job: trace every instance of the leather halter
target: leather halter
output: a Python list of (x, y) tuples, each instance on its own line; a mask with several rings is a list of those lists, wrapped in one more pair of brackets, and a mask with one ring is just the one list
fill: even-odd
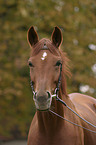
[[(60, 102), (65, 106), (76, 115), (85, 122), (95, 128), (96, 128), (96, 125), (93, 124), (89, 122), (83, 118), (77, 113), (73, 110), (62, 100), (58, 97), (59, 89), (60, 89), (61, 79), (62, 66), (62, 62), (60, 65), (60, 73), (57, 86), (55, 90), (53, 95), (51, 96), (57, 99), (56, 100)], [(96, 131), (91, 130), (87, 128), (80, 126), (79, 125), (72, 122), (68, 120), (65, 121), (67, 121), (74, 125), (75, 125), (82, 128), (91, 132), (96, 133)], [(33, 82), (31, 79), (31, 86), (33, 94), (33, 97), (35, 97), (37, 92), (35, 92), (33, 84)], [(66, 119), (62, 117), (54, 112), (50, 110), (49, 111), (58, 116), (64, 119)], [(46, 47), (46, 43), (45, 41), (44, 46), (42, 49), (45, 50), (43, 49), (48, 49), (47, 45)], [(50, 95), (50, 94), (48, 91), (49, 95)]]
[[(88, 121), (80, 116), (80, 115), (73, 110), (62, 100), (58, 97), (59, 89), (60, 89), (61, 77), (62, 68), (62, 64), (60, 64), (60, 73), (57, 86), (53, 95), (51, 96), (54, 97), (55, 97), (57, 101), (61, 102), (64, 106), (65, 106), (76, 115), (85, 122), (95, 128), (96, 128), (96, 125), (93, 124)], [(69, 122), (74, 125), (82, 128), (91, 132), (96, 133), (96, 131), (91, 130), (87, 128), (83, 127), (68, 120), (67, 120), (61, 116), (57, 114), (51, 110), (49, 110), (49, 111), (58, 116)], [(36, 93), (34, 89), (33, 83), (31, 80), (31, 86), (34, 97), (33, 95), (34, 98), (36, 95)], [(50, 96), (50, 93), (49, 94)]]

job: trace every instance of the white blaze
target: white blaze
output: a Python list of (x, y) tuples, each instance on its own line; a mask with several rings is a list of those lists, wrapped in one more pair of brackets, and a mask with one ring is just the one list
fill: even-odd
[(43, 60), (45, 60), (46, 56), (47, 58), (47, 54), (48, 53), (44, 52), (41, 58)]

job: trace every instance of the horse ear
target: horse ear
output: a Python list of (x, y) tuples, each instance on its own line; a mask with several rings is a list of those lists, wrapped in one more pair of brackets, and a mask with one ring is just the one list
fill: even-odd
[(30, 46), (32, 46), (36, 44), (39, 40), (37, 33), (34, 28), (35, 27), (31, 26), (28, 31), (27, 35), (27, 39), (29, 43)]
[(52, 34), (52, 43), (55, 44), (56, 47), (59, 47), (62, 41), (62, 35), (61, 31), (59, 27), (55, 27)]

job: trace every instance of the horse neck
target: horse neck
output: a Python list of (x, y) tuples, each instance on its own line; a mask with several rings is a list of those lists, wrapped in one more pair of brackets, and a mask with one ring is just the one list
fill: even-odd
[[(63, 124), (63, 120), (57, 116), (53, 114), (49, 111), (43, 111), (45, 112), (41, 111), (37, 111), (37, 115), (39, 128), (40, 132), (44, 133), (45, 134), (50, 134), (50, 135), (55, 133), (58, 129), (59, 127), (59, 129), (61, 128)], [(57, 99), (53, 99), (51, 107), (51, 111), (52, 110), (62, 116), (64, 116), (64, 108), (62, 104), (59, 102), (55, 100)], [(66, 101), (66, 96), (64, 96), (64, 94), (59, 93), (59, 96), (62, 100), (62, 96), (61, 98), (62, 94), (65, 99)]]

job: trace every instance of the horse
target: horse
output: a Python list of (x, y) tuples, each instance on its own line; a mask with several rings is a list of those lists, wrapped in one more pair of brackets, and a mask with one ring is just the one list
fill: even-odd
[[(30, 72), (31, 84), (33, 95), (33, 99), (35, 103), (36, 108), (36, 112), (33, 119), (29, 130), (28, 137), (28, 145), (83, 145), (96, 145), (96, 99), (90, 96), (85, 95), (78, 93), (73, 93), (68, 95), (66, 89), (66, 75), (70, 75), (70, 72), (68, 68), (68, 59), (66, 55), (60, 48), (63, 39), (61, 30), (59, 27), (55, 27), (53, 31), (51, 36), (51, 40), (44, 38), (39, 40), (38, 34), (37, 33), (33, 26), (31, 26), (28, 31), (27, 35), (27, 39), (29, 44), (32, 49), (31, 50), (30, 57), (28, 61), (28, 64), (30, 68)], [(66, 107), (68, 105), (76, 114), (77, 112), (78, 116), (71, 111)], [(84, 121), (84, 119), (92, 123), (95, 126), (92, 126)], [(63, 104), (60, 102), (63, 101)], [(54, 96), (54, 92), (55, 90), (55, 94)], [(66, 103), (64, 106), (64, 102)], [(77, 117), (80, 116), (81, 118)], [(59, 97), (59, 102), (58, 100)]]

